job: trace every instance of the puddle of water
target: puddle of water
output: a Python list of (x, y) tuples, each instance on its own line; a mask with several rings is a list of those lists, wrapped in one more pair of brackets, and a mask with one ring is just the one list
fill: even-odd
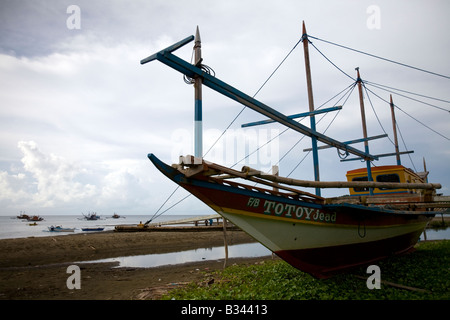
[[(120, 257), (91, 261), (83, 261), (84, 263), (111, 262), (119, 263), (118, 267), (136, 267), (147, 268), (168, 265), (180, 264), (188, 262), (192, 262), (208, 260), (217, 260), (225, 258), (225, 251), (224, 247), (211, 247), (185, 251), (169, 253)], [(248, 244), (243, 244), (228, 246), (228, 258), (247, 257), (257, 257), (271, 255), (271, 251), (259, 243), (252, 243)]]
[[(118, 263), (118, 267), (138, 267), (145, 268), (156, 267), (166, 265), (170, 265), (209, 260), (219, 260), (225, 258), (225, 251), (223, 246), (219, 247), (212, 247), (178, 252), (132, 256), (120, 257), (90, 261), (84, 261), (79, 263), (84, 263), (111, 262)], [(258, 257), (271, 255), (271, 251), (259, 243), (250, 243), (246, 244), (243, 244), (228, 246), (228, 258), (249, 257)], [(450, 228), (446, 228), (448, 229), (435, 231), (431, 229), (426, 229), (427, 239), (429, 240), (440, 239), (450, 239)], [(421, 240), (424, 240), (424, 235), (422, 233)]]

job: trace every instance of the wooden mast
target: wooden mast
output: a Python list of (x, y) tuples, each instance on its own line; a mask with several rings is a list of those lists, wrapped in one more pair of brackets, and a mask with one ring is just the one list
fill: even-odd
[[(195, 101), (194, 130), (194, 153), (195, 157), (202, 158), (203, 154), (202, 145), (202, 78), (198, 75), (194, 77)], [(194, 66), (200, 67), (202, 62), (201, 51), (201, 42), (199, 30), (198, 25), (197, 27), (195, 36), (194, 53)]]
[[(303, 22), (303, 33), (302, 38), (304, 51), (305, 65), (305, 69), (307, 85), (308, 98), (310, 117), (310, 122), (311, 130), (316, 131), (316, 125), (314, 111), (314, 103), (312, 85), (311, 72), (310, 67), (309, 52), (308, 41), (309, 43), (304, 20)], [(319, 166), (318, 152), (317, 143), (317, 139), (315, 136), (311, 136), (312, 144), (313, 159), (314, 171), (314, 175), (315, 181), (320, 181)], [(317, 196), (321, 196), (321, 192), (320, 188), (315, 188), (316, 194)]]
[(401, 161), (400, 156), (398, 142), (396, 126), (396, 121), (395, 116), (394, 105), (392, 97), (392, 95), (390, 95), (390, 103), (392, 119), (393, 131), (394, 137), (395, 151), (397, 163), (397, 165), (401, 165)]
[[(362, 82), (361, 77), (360, 79), (359, 67), (355, 68), (357, 72), (357, 81), (359, 94), (361, 115), (363, 133), (365, 152), (369, 153), (368, 137), (367, 132), (364, 103), (363, 99)], [(371, 166), (370, 161), (369, 159), (364, 159), (366, 160), (367, 168), (367, 172), (368, 180), (369, 182), (373, 181), (371, 170)], [(370, 195), (373, 195), (373, 188), (369, 188), (369, 191)]]

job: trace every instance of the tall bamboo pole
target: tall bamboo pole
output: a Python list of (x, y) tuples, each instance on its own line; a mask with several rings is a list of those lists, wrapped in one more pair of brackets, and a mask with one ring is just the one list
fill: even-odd
[[(304, 52), (305, 64), (305, 69), (307, 85), (308, 100), (309, 106), (309, 111), (312, 113), (314, 110), (314, 100), (313, 95), (311, 74), (310, 65), (309, 52), (308, 41), (309, 43), (304, 20), (303, 22), (303, 36), (302, 34)], [(313, 159), (314, 171), (314, 175), (315, 181), (320, 181), (319, 166), (318, 152), (317, 143), (317, 139), (315, 136), (311, 136), (312, 144)], [(310, 114), (310, 122), (311, 130), (316, 131), (316, 125), (315, 118), (314, 114)], [(320, 197), (321, 193), (320, 188), (316, 188), (316, 195)]]
[[(359, 71), (359, 67), (356, 68), (357, 74), (357, 81), (359, 94), (360, 104), (361, 115), (363, 134), (365, 150), (366, 153), (369, 154), (369, 150), (367, 130), (365, 113), (364, 100), (362, 88), (362, 82)], [(366, 159), (367, 170), (368, 182), (373, 181), (372, 175), (371, 168), (370, 160)], [(373, 195), (373, 188), (369, 188), (369, 191), (370, 195)]]
[(394, 137), (395, 151), (396, 155), (397, 165), (401, 165), (401, 161), (400, 157), (398, 141), (396, 126), (396, 120), (395, 116), (394, 105), (392, 97), (392, 95), (390, 95), (390, 103), (392, 119), (393, 131)]

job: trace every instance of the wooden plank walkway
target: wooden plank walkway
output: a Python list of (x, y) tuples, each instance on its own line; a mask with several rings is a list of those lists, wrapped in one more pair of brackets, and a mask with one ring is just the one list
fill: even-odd
[(189, 218), (175, 220), (159, 222), (149, 223), (148, 226), (155, 226), (172, 225), (185, 224), (198, 222), (207, 220), (216, 219), (222, 219), (222, 217), (218, 214), (212, 214), (214, 215), (209, 215), (193, 217)]
[[(151, 223), (147, 224), (129, 225), (119, 225), (115, 226), (115, 231), (122, 232), (129, 232), (152, 231), (208, 231), (223, 230), (223, 225), (217, 221), (213, 221), (212, 225), (210, 224), (210, 220), (223, 219), (219, 214), (213, 214), (182, 219), (158, 222)], [(239, 228), (232, 225), (228, 227), (234, 230)], [(191, 226), (179, 226), (183, 224), (194, 224)], [(202, 223), (206, 221), (208, 223)]]

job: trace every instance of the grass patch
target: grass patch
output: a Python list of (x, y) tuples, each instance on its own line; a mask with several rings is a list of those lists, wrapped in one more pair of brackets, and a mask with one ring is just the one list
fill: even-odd
[[(281, 260), (270, 261), (248, 266), (231, 266), (223, 270), (212, 273), (205, 274), (205, 281), (198, 283), (192, 283), (185, 287), (172, 290), (162, 299), (192, 300), (338, 300), (450, 300), (450, 240), (422, 242), (418, 244), (414, 253), (401, 256), (397, 256), (381, 261), (377, 264), (381, 270), (381, 289), (367, 289), (366, 280), (371, 274), (366, 273), (367, 268), (363, 267), (353, 270), (351, 274), (344, 274), (328, 279), (320, 280), (300, 271)], [(424, 290), (418, 291), (399, 288), (385, 283), (387, 282)]]

